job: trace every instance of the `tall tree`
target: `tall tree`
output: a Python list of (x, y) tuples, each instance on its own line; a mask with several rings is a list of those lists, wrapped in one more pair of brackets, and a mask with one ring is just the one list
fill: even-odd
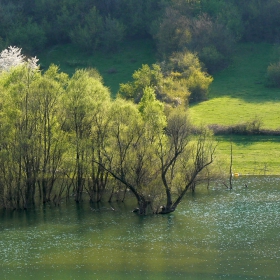
[(70, 80), (66, 90), (67, 92), (63, 99), (65, 112), (65, 118), (68, 120), (65, 125), (65, 130), (68, 130), (75, 154), (75, 167), (72, 173), (73, 177), (75, 180), (75, 201), (80, 202), (82, 199), (82, 194), (84, 190), (90, 159), (90, 154), (89, 150), (91, 143), (92, 124), (100, 105), (104, 99), (108, 99), (109, 93), (108, 89), (103, 85), (99, 76), (93, 71), (77, 70)]
[[(38, 108), (41, 113), (39, 118), (40, 132), (41, 156), (40, 175), (38, 179), (41, 188), (43, 203), (51, 201), (51, 196), (54, 186), (54, 185), (58, 178), (65, 150), (65, 136), (61, 129), (60, 116), (61, 111), (60, 106), (62, 96), (65, 95), (65, 89), (68, 78), (66, 74), (58, 72), (58, 66), (52, 65), (37, 82), (36, 80), (36, 86), (35, 90), (38, 98), (39, 98)], [(59, 197), (56, 193), (54, 197)]]
[(209, 137), (209, 133), (205, 130), (204, 130), (196, 136), (191, 133), (191, 128), (186, 113), (178, 112), (175, 110), (168, 118), (168, 123), (166, 129), (166, 134), (161, 139), (157, 153), (161, 163), (161, 167), (160, 170), (162, 183), (166, 194), (166, 203), (161, 208), (161, 213), (165, 214), (175, 211), (187, 191), (191, 188), (194, 190), (196, 183), (202, 178), (198, 178), (203, 174), (204, 169), (212, 163), (215, 149), (215, 147)]

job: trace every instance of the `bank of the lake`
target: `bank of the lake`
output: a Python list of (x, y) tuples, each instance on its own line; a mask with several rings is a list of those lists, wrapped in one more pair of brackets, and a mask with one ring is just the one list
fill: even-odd
[(195, 194), (189, 193), (176, 212), (167, 215), (138, 216), (130, 211), (132, 206), (129, 202), (123, 203), (113, 202), (114, 212), (108, 203), (90, 207), (88, 203), (78, 204), (64, 204), (59, 207), (48, 207), (27, 211), (1, 212), (0, 221), (0, 254), (1, 262), (0, 271), (1, 279), (13, 280), (68, 279), (98, 279), (105, 280), (141, 279), (164, 280), (169, 279), (210, 280), (227, 279), (231, 280), (260, 279), (277, 280), (280, 276), (279, 266), (280, 264), (279, 237), (280, 177), (263, 177), (241, 176), (234, 179), (232, 191), (213, 185), (210, 189), (198, 188)]
[(216, 151), (216, 159), (224, 170), (229, 170), (230, 166), (231, 150), (231, 144), (232, 146), (232, 155), (233, 159), (232, 164), (232, 169), (233, 173), (238, 173), (244, 175), (280, 175), (280, 136), (259, 136), (255, 135), (249, 136), (244, 136), (228, 135), (226, 136), (221, 136), (215, 137), (218, 144)]
[[(231, 64), (224, 70), (214, 74), (214, 81), (210, 87), (209, 100), (191, 106), (190, 110), (193, 121), (197, 124), (211, 125), (230, 126), (238, 125), (257, 121), (262, 129), (277, 130), (280, 126), (280, 89), (274, 88), (267, 88), (265, 84), (266, 70), (268, 65), (279, 58), (279, 45), (263, 43), (258, 44), (250, 43), (238, 44)], [(217, 137), (219, 144), (216, 153), (224, 159), (229, 169), (230, 155), (230, 147), (232, 142), (233, 148), (233, 170), (238, 173), (259, 175), (268, 174), (280, 175), (280, 136), (265, 136), (255, 135), (249, 136), (227, 135), (223, 137)]]

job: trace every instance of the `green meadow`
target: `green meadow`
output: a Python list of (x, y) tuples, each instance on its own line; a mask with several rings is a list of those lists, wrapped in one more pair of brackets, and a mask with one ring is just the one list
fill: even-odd
[(193, 119), (196, 123), (230, 125), (251, 121), (256, 118), (260, 120), (263, 128), (272, 129), (280, 128), (280, 89), (269, 88), (265, 87), (265, 78), (267, 66), (272, 62), (278, 60), (280, 55), (279, 46), (266, 44), (240, 44), (237, 48), (231, 64), (228, 68), (214, 75), (214, 80), (210, 88), (209, 95), (209, 100), (192, 106), (191, 111)]
[[(197, 124), (207, 124), (234, 125), (249, 122), (255, 119), (260, 120), (262, 129), (280, 129), (280, 89), (269, 88), (265, 87), (265, 78), (267, 66), (272, 62), (279, 58), (279, 45), (261, 44), (240, 44), (237, 48), (231, 64), (228, 68), (214, 75), (214, 80), (211, 86), (209, 94), (209, 100), (191, 106), (190, 110), (193, 121)], [(280, 174), (280, 137), (264, 136), (239, 136), (233, 135), (224, 137), (217, 137), (218, 142), (217, 155), (223, 158), (228, 166), (230, 161), (230, 147), (232, 142), (233, 152), (233, 172), (244, 174), (252, 174), (256, 175), (271, 174)]]
[[(191, 105), (190, 113), (194, 123), (198, 125), (203, 124), (233, 125), (245, 123), (257, 119), (261, 122), (261, 129), (280, 129), (280, 89), (265, 88), (265, 77), (267, 66), (280, 57), (280, 46), (262, 43), (258, 44), (249, 44), (239, 44), (236, 48), (235, 54), (229, 67), (224, 70), (214, 74), (214, 80), (210, 88), (208, 101)], [(61, 70), (71, 75), (77, 68), (95, 67), (103, 77), (105, 85), (109, 87), (114, 97), (117, 92), (120, 84), (129, 81), (134, 71), (140, 68), (142, 64), (151, 64), (156, 62), (155, 48), (152, 42), (148, 40), (137, 40), (128, 42), (122, 45), (118, 52), (105, 54), (98, 52), (89, 55), (80, 51), (72, 45), (57, 46), (38, 55), (42, 68), (46, 68), (52, 63), (59, 65)], [(233, 136), (218, 137), (217, 156), (222, 159), (224, 169), (229, 169), (231, 142), (233, 149), (233, 172), (241, 174), (267, 175), (271, 174), (280, 175), (280, 137), (264, 136)]]
[(229, 171), (230, 163), (230, 157), (231, 143), (232, 145), (233, 155), (233, 159), (232, 172), (241, 175), (280, 175), (280, 137), (262, 136), (228, 136), (222, 137), (220, 136), (216, 138), (218, 144), (216, 152), (216, 156), (220, 161), (221, 168), (224, 170)]

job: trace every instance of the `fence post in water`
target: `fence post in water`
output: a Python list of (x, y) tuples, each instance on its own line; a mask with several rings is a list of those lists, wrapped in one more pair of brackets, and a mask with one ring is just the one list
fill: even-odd
[(231, 191), (232, 187), (232, 177), (233, 175), (232, 170), (233, 154), (232, 142), (231, 140), (230, 153), (230, 171), (229, 184), (229, 188)]

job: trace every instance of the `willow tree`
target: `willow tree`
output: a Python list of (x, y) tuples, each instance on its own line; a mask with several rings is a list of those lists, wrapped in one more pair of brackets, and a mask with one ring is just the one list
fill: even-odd
[(142, 214), (146, 213), (148, 206), (152, 206), (154, 200), (160, 195), (156, 186), (158, 180), (156, 164), (157, 160), (155, 156), (154, 149), (157, 144), (157, 140), (154, 136), (163, 131), (165, 124), (165, 117), (163, 111), (164, 108), (162, 103), (156, 100), (154, 90), (149, 87), (144, 89), (143, 96), (138, 106), (128, 101), (118, 98), (112, 104), (110, 113), (111, 117), (108, 137), (106, 143), (103, 147), (102, 152), (107, 162), (95, 161), (101, 166), (113, 177), (123, 184), (124, 188), (130, 190), (136, 198), (138, 205), (138, 211)]
[(116, 179), (132, 192), (136, 199), (138, 204), (137, 212), (140, 214), (145, 214), (150, 206), (152, 212), (157, 213), (169, 213), (175, 211), (188, 189), (195, 186), (197, 182), (203, 179), (203, 170), (213, 162), (213, 157), (216, 146), (212, 144), (210, 136), (207, 132), (203, 130), (199, 133), (194, 134), (186, 113), (182, 110), (176, 109), (171, 110), (171, 113), (166, 117), (163, 103), (157, 100), (155, 94), (154, 89), (150, 87), (146, 87), (141, 100), (138, 105), (132, 103), (121, 99), (117, 99), (112, 106), (110, 114), (111, 116), (108, 138), (102, 152), (108, 161), (102, 163), (95, 161)]
[(161, 137), (157, 151), (157, 154), (160, 160), (160, 170), (162, 185), (165, 192), (165, 204), (161, 206), (160, 213), (164, 214), (175, 211), (177, 207), (182, 200), (187, 191), (191, 188), (194, 190), (196, 184), (204, 178), (206, 180), (206, 175), (202, 172), (214, 161), (214, 154), (216, 146), (214, 142), (212, 141), (210, 132), (204, 129), (194, 134), (188, 119), (186, 112), (182, 112), (175, 110), (177, 111), (172, 112), (168, 118), (165, 134)]
[(103, 149), (106, 144), (109, 137), (110, 131), (110, 124), (112, 117), (110, 113), (111, 109), (112, 103), (109, 90), (102, 84), (102, 79), (97, 75), (94, 76), (100, 81), (95, 83), (95, 89), (92, 93), (92, 97), (94, 98), (94, 103), (91, 109), (91, 113), (92, 117), (91, 122), (91, 131), (90, 140), (91, 142), (89, 150), (90, 155), (89, 170), (88, 182), (86, 186), (86, 190), (92, 202), (100, 202), (108, 184), (109, 174), (101, 165), (96, 165), (96, 161), (102, 163), (106, 163), (107, 159), (102, 152)]
[(1, 154), (0, 159), (2, 163), (0, 172), (1, 184), (5, 185), (4, 199), (6, 208), (27, 208), (33, 205), (36, 194), (40, 195), (44, 202), (50, 201), (53, 188), (62, 159), (64, 145), (60, 125), (58, 121), (59, 117), (59, 98), (63, 94), (66, 81), (67, 81), (67, 75), (62, 73), (58, 73), (58, 67), (52, 66), (43, 74), (35, 67), (27, 61), (15, 67), (12, 67), (1, 73), (2, 100), (1, 113)]
[(61, 119), (61, 99), (64, 94), (65, 96), (65, 88), (68, 81), (68, 76), (64, 73), (60, 73), (58, 67), (52, 64), (47, 71), (37, 80), (35, 89), (36, 95), (39, 100), (38, 105), (38, 109), (40, 112), (38, 123), (40, 127), (40, 139), (41, 153), (40, 172), (38, 180), (40, 184), (40, 194), (44, 203), (53, 200), (60, 200), (61, 194), (59, 191), (51, 197), (54, 187), (55, 182), (60, 178), (57, 176), (64, 177), (58, 172), (61, 170), (64, 152), (67, 146), (65, 142), (65, 135), (62, 131), (61, 126), (62, 126)]
[(75, 183), (74, 191), (75, 195), (75, 201), (78, 202), (82, 200), (82, 194), (84, 190), (86, 182), (86, 178), (89, 178), (89, 169), (91, 165), (92, 157), (92, 124), (97, 121), (97, 116), (102, 108), (102, 103), (109, 99), (109, 91), (102, 83), (100, 76), (95, 71), (83, 70), (77, 70), (69, 81), (68, 85), (66, 89), (67, 93), (63, 98), (65, 123), (64, 130), (68, 132), (73, 151), (75, 155), (75, 162), (70, 175), (73, 179)]
[(2, 86), (5, 93), (5, 101), (3, 99), (2, 116), (6, 129), (9, 127), (6, 137), (5, 148), (2, 150), (9, 162), (9, 165), (2, 169), (2, 175), (5, 180), (9, 177), (12, 183), (9, 192), (13, 191), (13, 201), (10, 206), (17, 208), (27, 208), (34, 204), (35, 192), (40, 166), (40, 127), (38, 123), (38, 119), (40, 114), (39, 106), (39, 99), (35, 91), (35, 82), (40, 76), (38, 68), (34, 68), (27, 62), (22, 65), (20, 65), (7, 71), (2, 72), (1, 77)]
[(142, 119), (136, 105), (125, 100), (117, 99), (113, 105), (110, 114), (111, 114), (110, 131), (109, 137), (107, 141), (107, 145), (103, 147), (103, 153), (107, 160), (105, 163), (96, 162), (100, 165), (113, 177), (119, 181), (134, 194), (142, 213), (144, 213), (147, 206), (147, 200), (144, 191), (143, 182), (149, 179), (143, 170), (144, 158), (138, 155), (142, 152), (139, 146), (142, 141), (144, 131)]

